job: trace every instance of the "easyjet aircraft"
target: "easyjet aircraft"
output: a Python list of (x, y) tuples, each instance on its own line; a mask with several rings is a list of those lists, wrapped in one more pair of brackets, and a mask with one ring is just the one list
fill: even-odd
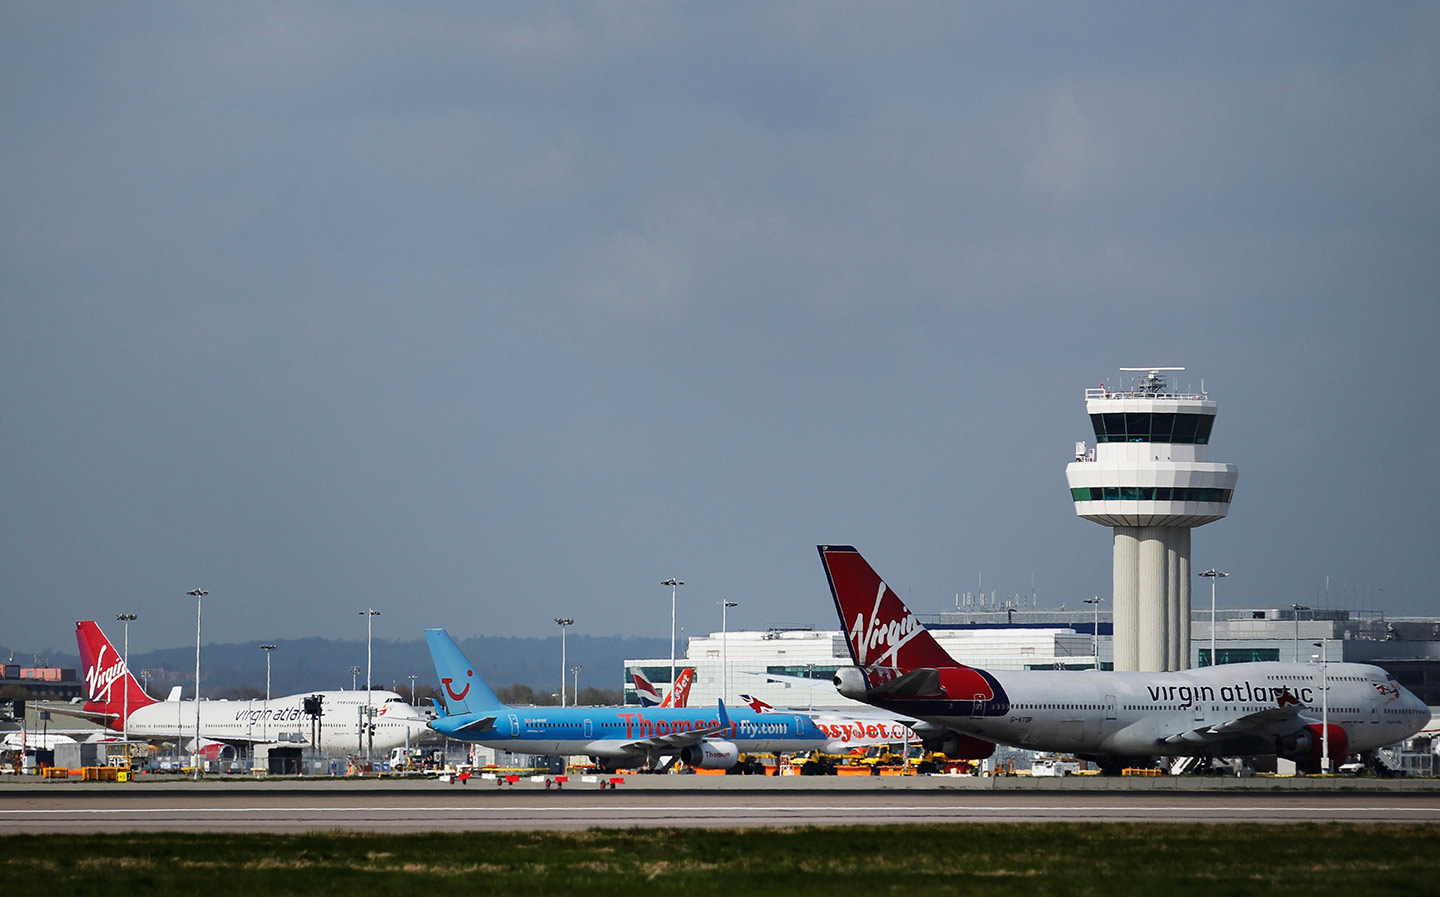
[[(362, 741), (360, 714), (367, 698), (364, 691), (324, 691), (260, 700), (203, 700), (199, 702), (199, 746), (214, 755), (214, 743), (230, 746), (265, 744), (309, 745), (311, 724), (303, 709), (304, 699), (316, 694), (322, 698), (317, 748), (334, 753), (359, 753), (369, 741)], [(197, 733), (196, 701), (157, 700), (146, 693), (94, 620), (76, 622), (76, 635), (86, 682), (87, 700), (81, 709), (59, 704), (51, 709), (101, 722), (113, 733), (127, 732), (131, 738), (150, 741), (167, 740), (190, 745)], [(427, 735), (427, 719), (395, 692), (375, 690), (370, 693), (374, 716), (373, 750), (383, 752)]]
[(1407, 739), (1430, 722), (1428, 707), (1381, 668), (1363, 664), (1244, 663), (1170, 672), (1044, 671), (981, 670), (958, 663), (940, 645), (852, 546), (817, 546), (856, 666), (839, 670), (834, 683), (843, 695), (947, 728), (950, 734), (929, 740), (929, 746), (956, 756), (986, 756), (985, 742), (1073, 755), (1099, 762), (1103, 770), (1119, 769), (1125, 759), (1164, 756), (1236, 757), (1278, 755), (1317, 770), (1327, 749), (1333, 768), (1351, 752), (1366, 752)]
[(687, 706), (689, 692), (695, 679), (695, 668), (684, 668), (676, 677), (676, 681), (670, 690), (662, 699), (656, 686), (648, 680), (643, 671), (638, 669), (632, 670), (631, 674), (637, 695), (642, 707), (670, 707), (683, 708)]

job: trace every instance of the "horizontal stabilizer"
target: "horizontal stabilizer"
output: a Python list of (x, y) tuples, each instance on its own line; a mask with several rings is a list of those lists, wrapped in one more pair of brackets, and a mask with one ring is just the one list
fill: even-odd
[(478, 718), (466, 723), (453, 731), (458, 732), (481, 733), (494, 730), (497, 717), (492, 715)]
[(29, 705), (36, 709), (81, 719), (89, 720), (102, 723), (119, 719), (122, 714), (100, 710), (90, 710), (84, 709), (84, 705), (71, 703), (45, 702), (33, 702)]
[(896, 678), (881, 682), (871, 687), (870, 694), (877, 696), (904, 697), (942, 697), (945, 691), (941, 688), (939, 671), (932, 668), (912, 670)]

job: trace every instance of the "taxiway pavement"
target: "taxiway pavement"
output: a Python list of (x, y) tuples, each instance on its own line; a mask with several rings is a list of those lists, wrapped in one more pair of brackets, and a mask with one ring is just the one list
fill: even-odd
[(396, 833), (429, 831), (574, 830), (595, 827), (739, 827), (914, 823), (1102, 821), (1157, 823), (1309, 822), (1440, 823), (1440, 792), (1431, 789), (1283, 790), (1256, 788), (1193, 791), (1038, 789), (996, 791), (934, 788), (778, 787), (757, 778), (743, 787), (671, 787), (609, 790), (573, 782), (561, 790), (530, 782), (501, 786), (480, 779), (462, 787), (427, 781), (404, 787), (356, 783), (341, 787), (294, 785), (271, 787), (249, 783), (222, 785), (175, 783), (175, 787), (53, 785), (47, 788), (0, 788), (0, 834), (142, 831), (293, 832), (335, 830)]

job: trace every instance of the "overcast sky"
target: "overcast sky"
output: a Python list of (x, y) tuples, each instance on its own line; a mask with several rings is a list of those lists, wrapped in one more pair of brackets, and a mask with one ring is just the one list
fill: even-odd
[(136, 611), (131, 650), (184, 644), (194, 636), (193, 587), (207, 588), (206, 641), (364, 635), (359, 609), (378, 608), (377, 637), (414, 638), (428, 625), (465, 635), (554, 635), (553, 616), (573, 616), (577, 633), (668, 635), (671, 575), (681, 577), (679, 623), (689, 634), (720, 630), (720, 599), (737, 600), (730, 627), (837, 626), (815, 544), (854, 543), (919, 612), (939, 612), (965, 590), (1030, 595), (1052, 607), (1111, 592), (1110, 531), (1075, 517), (1063, 472), (1076, 440), (1091, 439), (1082, 394), (1129, 365), (1186, 365), (1177, 385), (1207, 389), (1220, 407), (1210, 458), (1240, 465), (1231, 517), (1194, 533), (1193, 568), (1225, 568), (1221, 605), (1274, 606), (1328, 601), (1400, 615), (1440, 612), (1440, 300), (1440, 7), (1433, 3), (1058, 3), (146, 4), (9, 2), (0, 19), (0, 644), (73, 651), (73, 621)]

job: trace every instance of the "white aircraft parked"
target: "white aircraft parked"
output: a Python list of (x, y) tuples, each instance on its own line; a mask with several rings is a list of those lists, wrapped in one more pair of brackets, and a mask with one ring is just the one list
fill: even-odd
[[(256, 744), (309, 746), (312, 720), (305, 712), (305, 699), (315, 696), (322, 698), (316, 747), (323, 752), (353, 754), (369, 749), (380, 755), (427, 735), (427, 718), (394, 691), (374, 690), (370, 694), (373, 711), (373, 743), (361, 730), (361, 709), (366, 703), (366, 692), (342, 690), (297, 694), (265, 700), (203, 700), (199, 702), (199, 735), (201, 748), (218, 744), (233, 747)], [(48, 709), (102, 722), (113, 735), (124, 731), (134, 739), (175, 741), (191, 749), (197, 733), (196, 702), (179, 700), (178, 689), (172, 690), (170, 700), (158, 701), (147, 694), (94, 621), (80, 621), (75, 626), (89, 700), (81, 707), (50, 705)]]
[(11, 751), (55, 750), (56, 745), (74, 743), (78, 740), (70, 735), (43, 732), (27, 731), (19, 731), (7, 732), (0, 744), (0, 749)]
[(981, 670), (958, 663), (938, 643), (852, 546), (817, 546), (856, 666), (841, 669), (834, 680), (841, 694), (951, 730), (926, 746), (967, 757), (990, 742), (1096, 760), (1106, 772), (1120, 768), (1124, 758), (1167, 756), (1230, 757), (1277, 755), (1316, 770), (1327, 753), (1332, 769), (1351, 752), (1366, 752), (1404, 740), (1425, 728), (1431, 718), (1428, 707), (1379, 666), (1351, 663), (1246, 663), (1168, 672), (1040, 671)]

